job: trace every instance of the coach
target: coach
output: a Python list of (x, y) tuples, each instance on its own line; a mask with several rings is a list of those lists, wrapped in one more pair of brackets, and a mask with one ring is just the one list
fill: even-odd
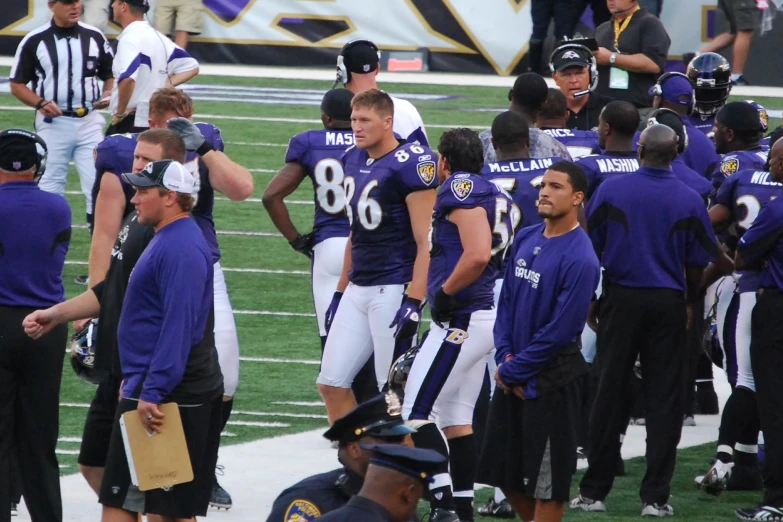
[(597, 349), (596, 360), (600, 373), (600, 380), (589, 424), (589, 467), (580, 484), (580, 496), (572, 501), (571, 507), (588, 511), (605, 511), (604, 501), (612, 486), (620, 442), (617, 433), (623, 433), (626, 420), (616, 399), (623, 394), (638, 355), (645, 384), (644, 402), (647, 434), (647, 471), (641, 485), (642, 515), (662, 516), (674, 514), (667, 502), (683, 420), (683, 397), (686, 369), (686, 328), (698, 297), (703, 268), (720, 254), (703, 199), (675, 177), (670, 168), (677, 153), (677, 136), (673, 130), (662, 125), (652, 125), (641, 134), (639, 145), (639, 159), (641, 167), (638, 171), (606, 180), (592, 197), (586, 211), (590, 236), (603, 267), (603, 292), (598, 312)]
[(55, 0), (48, 3), (53, 16), (51, 21), (27, 34), (19, 44), (10, 76), (11, 93), (23, 103), (36, 109), (35, 124), (36, 132), (48, 144), (48, 165), (39, 185), (42, 190), (63, 195), (65, 191), (69, 162), (73, 160), (80, 177), (81, 189), (87, 201), (86, 209), (88, 222), (92, 219), (92, 187), (95, 177), (93, 151), (101, 140), (105, 120), (96, 110), (108, 107), (108, 97), (114, 83), (112, 76), (113, 53), (101, 30), (79, 23), (81, 0)]
[(62, 324), (35, 341), (27, 337), (22, 327), (23, 318), (34, 309), (49, 307), (64, 300), (64, 289), (61, 276), (71, 237), (71, 210), (62, 196), (41, 191), (35, 182), (42, 173), (45, 156), (42, 139), (26, 130), (10, 129), (0, 133), (0, 272), (0, 522), (10, 520), (10, 455), (12, 447), (18, 456), (25, 501), (33, 521), (62, 521), (62, 511), (58, 462), (55, 454), (59, 421), (59, 395), (68, 326)]

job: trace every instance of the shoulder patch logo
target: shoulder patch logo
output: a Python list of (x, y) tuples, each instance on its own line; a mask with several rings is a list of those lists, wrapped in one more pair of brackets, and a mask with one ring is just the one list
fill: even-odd
[(284, 519), (287, 522), (311, 522), (322, 515), (318, 507), (309, 501), (304, 499), (295, 499), (289, 506), (285, 514)]
[(426, 185), (430, 185), (434, 181), (436, 174), (436, 165), (434, 161), (424, 161), (417, 164), (417, 172), (422, 180)]
[(739, 170), (739, 161), (736, 157), (733, 156), (726, 158), (722, 161), (720, 166), (720, 170), (724, 175), (729, 176), (735, 173)]
[(463, 201), (469, 196), (472, 191), (474, 185), (472, 180), (468, 179), (456, 179), (451, 182), (451, 189), (454, 195), (459, 201)]

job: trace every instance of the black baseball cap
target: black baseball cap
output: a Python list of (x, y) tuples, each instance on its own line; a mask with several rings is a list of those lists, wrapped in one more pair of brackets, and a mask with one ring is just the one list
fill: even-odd
[(37, 147), (34, 138), (34, 134), (23, 129), (8, 129), (0, 133), (0, 169), (9, 172), (24, 172), (37, 165), (39, 158)]
[(379, 63), (379, 59), (377, 51), (368, 41), (359, 41), (355, 43), (349, 42), (340, 53), (343, 58), (343, 62), (346, 69), (352, 73), (363, 74), (367, 74), (375, 71)]
[(370, 451), (374, 454), (370, 459), (370, 464), (386, 467), (419, 479), (426, 484), (434, 482), (433, 476), (438, 466), (446, 462), (446, 457), (434, 450), (430, 449), (411, 447), (403, 445), (383, 444), (361, 444), (361, 448)]
[(400, 437), (416, 431), (405, 425), (400, 413), (399, 399), (393, 394), (382, 394), (360, 404), (345, 415), (335, 421), (331, 428), (322, 435), (330, 441), (338, 441), (343, 444), (355, 441), (364, 436), (382, 437)]
[(723, 106), (717, 114), (715, 120), (726, 127), (735, 131), (749, 131), (758, 130), (760, 133), (760, 120), (759, 113), (753, 105), (743, 101), (734, 101)]
[(130, 5), (132, 5), (143, 8), (149, 9), (150, 5), (148, 0), (120, 0)]
[(576, 66), (584, 68), (590, 66), (592, 59), (592, 53), (586, 48), (582, 49), (578, 47), (570, 46), (557, 49), (552, 53), (552, 65), (555, 72), (560, 72), (569, 67)]

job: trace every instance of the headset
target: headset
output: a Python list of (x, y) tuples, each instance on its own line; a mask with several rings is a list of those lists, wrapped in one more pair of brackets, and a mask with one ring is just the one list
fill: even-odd
[(659, 77), (656, 83), (653, 87), (653, 95), (658, 96), (662, 96), (663, 93), (662, 86), (667, 80), (673, 77), (682, 77), (690, 83), (690, 79), (685, 74), (678, 72), (666, 72)]
[(591, 93), (595, 90), (598, 84), (598, 75), (597, 62), (591, 50), (587, 47), (578, 43), (564, 43), (554, 49), (550, 55), (549, 63), (550, 71), (554, 74), (555, 70), (553, 61), (556, 55), (568, 50), (579, 50), (589, 56), (589, 65), (588, 69), (590, 78), (588, 88), (587, 90), (577, 92), (572, 95), (576, 98), (589, 95)]
[(0, 131), (0, 139), (7, 136), (20, 136), (29, 140), (35, 143), (37, 152), (36, 171), (34, 178), (36, 182), (40, 180), (45, 171), (48, 154), (48, 148), (45, 142), (41, 137), (34, 133), (23, 129), (13, 128)]
[[(678, 154), (682, 154), (686, 152), (689, 144), (689, 139), (687, 129), (682, 122), (682, 118), (673, 110), (665, 108), (659, 108), (650, 113), (647, 122), (647, 127), (649, 127), (657, 124), (661, 124), (667, 126), (666, 124), (658, 121), (657, 117), (666, 114), (677, 118), (682, 124), (682, 140), (678, 132)], [(681, 73), (673, 73), (677, 75)]]
[(351, 81), (351, 72), (345, 67), (344, 60), (344, 55), (349, 49), (358, 44), (365, 44), (371, 47), (376, 53), (380, 62), (381, 56), (381, 52), (377, 46), (372, 41), (364, 39), (356, 39), (358, 40), (353, 40), (345, 44), (342, 48), (337, 58), (337, 64), (336, 79), (332, 87), (333, 90), (339, 83), (346, 84)]

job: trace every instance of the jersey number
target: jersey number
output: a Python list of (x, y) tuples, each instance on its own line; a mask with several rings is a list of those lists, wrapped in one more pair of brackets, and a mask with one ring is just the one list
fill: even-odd
[[(509, 209), (509, 202), (506, 198), (500, 197), (496, 198), (495, 209), (495, 220), (493, 230), (493, 234), (499, 236), (500, 242), (496, 247), (492, 249), (491, 253), (492, 257), (502, 251), (504, 256), (506, 251), (510, 246), (513, 235), (521, 219), (521, 214), (519, 209), (515, 204), (511, 203), (511, 209)], [(512, 226), (511, 231), (503, 218), (505, 214), (509, 214)]]
[(315, 166), (313, 173), (316, 185), (316, 197), (321, 208), (326, 212), (330, 214), (337, 214), (343, 211), (346, 205), (345, 191), (343, 187), (344, 175), (343, 169), (341, 163), (337, 160), (332, 158), (328, 158), (318, 162)]
[[(514, 178), (496, 178), (491, 180), (497, 187), (510, 193), (514, 191), (516, 184), (517, 180)], [(534, 178), (530, 180), (530, 185), (539, 190), (543, 179), (543, 175)]]
[[(397, 150), (394, 155), (397, 160), (402, 163), (406, 161), (410, 158), (410, 154), (404, 150)], [(425, 150), (421, 147), (417, 145), (412, 145), (409, 149), (411, 153), (418, 154), (424, 154)]]
[[(375, 200), (369, 197), (369, 193), (380, 184), (377, 180), (373, 180), (364, 187), (357, 202), (357, 211), (360, 224), (367, 230), (375, 230), (381, 224), (382, 218), (382, 210), (380, 204)], [(350, 204), (356, 189), (354, 177), (346, 176), (343, 183), (345, 192), (345, 208), (350, 222), (353, 223), (353, 211)]]
[(746, 210), (746, 217), (742, 220), (738, 222), (738, 225), (746, 231), (753, 223), (757, 217), (761, 207), (760, 203), (757, 198), (751, 195), (743, 195), (736, 200), (736, 204), (745, 208)]

